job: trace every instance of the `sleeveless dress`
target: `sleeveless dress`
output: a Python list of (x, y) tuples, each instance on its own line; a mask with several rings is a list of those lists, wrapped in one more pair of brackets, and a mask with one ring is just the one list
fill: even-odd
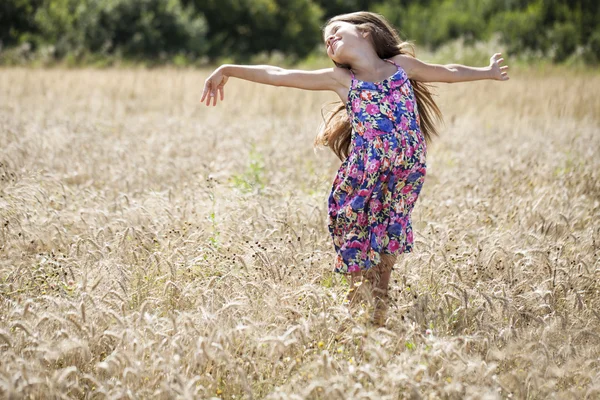
[(353, 72), (346, 107), (352, 125), (351, 142), (349, 155), (342, 163), (334, 180), (328, 202), (328, 226), (337, 253), (334, 272), (347, 273), (369, 269), (380, 262), (380, 253), (396, 254), (412, 251), (413, 237), (411, 222), (411, 213), (424, 181), (426, 170), (426, 146), (424, 137), (420, 129), (420, 120), (413, 88), (405, 71), (392, 60), (385, 60), (397, 66), (396, 74), (380, 82), (367, 82), (356, 79)]

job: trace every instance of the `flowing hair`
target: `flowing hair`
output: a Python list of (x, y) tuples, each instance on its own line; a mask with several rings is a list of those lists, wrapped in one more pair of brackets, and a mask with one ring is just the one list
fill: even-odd
[[(323, 29), (323, 33), (329, 24), (339, 21), (354, 24), (361, 31), (370, 33), (371, 41), (378, 56), (382, 59), (388, 59), (398, 55), (408, 55), (415, 58), (414, 47), (409, 43), (401, 40), (398, 33), (383, 16), (370, 12), (357, 12), (335, 16), (328, 20)], [(330, 112), (328, 117), (323, 116), (325, 121), (315, 140), (315, 146), (322, 145), (330, 147), (340, 160), (347, 158), (350, 150), (352, 126), (347, 113), (346, 106), (343, 102), (336, 102), (334, 110)], [(411, 84), (416, 98), (420, 121), (420, 128), (428, 145), (432, 138), (438, 134), (435, 122), (442, 121), (441, 112), (435, 102), (429, 85), (410, 79)], [(343, 65), (333, 61), (337, 67), (351, 69), (351, 65)]]

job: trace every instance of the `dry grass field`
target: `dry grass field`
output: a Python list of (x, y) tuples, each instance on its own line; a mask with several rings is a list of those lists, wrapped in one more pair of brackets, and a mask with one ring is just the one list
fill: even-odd
[(342, 303), (349, 284), (332, 271), (333, 249), (327, 230), (326, 198), (339, 163), (329, 150), (313, 152), (312, 142), (321, 120), (320, 106), (336, 99), (334, 94), (261, 86), (233, 79), (227, 84), (225, 102), (212, 109), (198, 103), (207, 70), (72, 70), (0, 69), (0, 398), (127, 398), (322, 399), (352, 398), (393, 399), (600, 399), (600, 74), (562, 70), (514, 70), (510, 81), (438, 85), (439, 103), (446, 119), (440, 137), (429, 147), (427, 180), (413, 214), (416, 252), (400, 257), (392, 276), (392, 303), (385, 329), (368, 325), (369, 308), (351, 316)]

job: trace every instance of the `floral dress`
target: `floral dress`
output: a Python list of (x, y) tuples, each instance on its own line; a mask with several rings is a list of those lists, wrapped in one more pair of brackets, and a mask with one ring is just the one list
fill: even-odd
[(424, 137), (420, 129), (419, 115), (415, 96), (407, 74), (400, 66), (391, 60), (385, 60), (397, 66), (396, 74), (380, 82), (368, 82), (357, 80), (351, 70), (352, 81), (346, 106), (352, 126), (351, 142), (349, 155), (343, 162), (334, 180), (328, 202), (329, 228), (337, 255), (334, 272), (347, 273), (369, 269), (380, 262), (380, 253), (396, 254), (412, 251), (413, 235), (411, 223), (411, 213), (424, 181), (426, 170), (426, 146)]

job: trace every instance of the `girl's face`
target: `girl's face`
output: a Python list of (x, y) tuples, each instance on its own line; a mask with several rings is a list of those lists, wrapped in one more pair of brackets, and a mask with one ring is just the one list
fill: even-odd
[(366, 35), (358, 30), (357, 26), (347, 22), (339, 21), (335, 21), (326, 26), (324, 33), (324, 37), (327, 54), (334, 62), (341, 64), (345, 64), (345, 60), (358, 48), (365, 45), (366, 41), (365, 39)]

